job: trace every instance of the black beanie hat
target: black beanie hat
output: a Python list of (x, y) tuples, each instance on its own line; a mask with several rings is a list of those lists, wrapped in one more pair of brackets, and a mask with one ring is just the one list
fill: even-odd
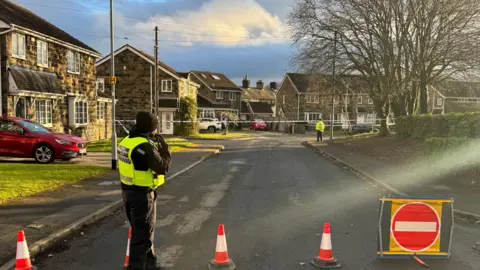
[(157, 120), (155, 116), (152, 113), (148, 112), (138, 112), (136, 116), (136, 130), (141, 133), (149, 133), (153, 131), (157, 128)]

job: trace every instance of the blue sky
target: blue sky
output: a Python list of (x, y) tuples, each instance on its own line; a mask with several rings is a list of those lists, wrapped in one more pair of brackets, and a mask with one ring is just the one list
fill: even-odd
[[(115, 18), (115, 49), (127, 43), (153, 54), (154, 36), (154, 27), (159, 26), (159, 59), (179, 71), (187, 71), (196, 69), (222, 72), (240, 85), (243, 75), (248, 74), (253, 83), (260, 78), (267, 83), (274, 80), (281, 81), (285, 72), (294, 70), (290, 63), (294, 50), (288, 37), (285, 26), (286, 18), (291, 9), (293, 0), (114, 0)], [(109, 31), (109, 0), (12, 0), (37, 14), (96, 49), (103, 55), (109, 54), (110, 46)]]

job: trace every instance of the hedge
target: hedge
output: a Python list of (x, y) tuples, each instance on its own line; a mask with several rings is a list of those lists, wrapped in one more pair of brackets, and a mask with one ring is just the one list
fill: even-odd
[(457, 137), (480, 138), (480, 112), (475, 112), (473, 113), (453, 113), (438, 115), (433, 115), (429, 114), (423, 115), (411, 115), (397, 118), (395, 126), (396, 133), (401, 136), (418, 139), (426, 139), (432, 137)]
[(473, 139), (465, 137), (452, 137), (448, 138), (442, 137), (430, 137), (432, 138), (428, 138), (425, 142), (425, 150), (427, 155), (434, 155), (439, 154), (446, 151), (458, 149), (463, 146), (473, 142)]

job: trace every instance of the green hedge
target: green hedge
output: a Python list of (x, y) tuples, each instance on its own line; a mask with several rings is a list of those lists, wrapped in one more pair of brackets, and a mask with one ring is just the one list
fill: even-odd
[(430, 137), (432, 138), (428, 138), (425, 142), (425, 150), (427, 155), (433, 155), (445, 152), (451, 150), (457, 149), (473, 141), (473, 139), (465, 137), (452, 137), (448, 138), (442, 137)]
[(396, 118), (396, 133), (401, 136), (414, 138), (417, 139), (426, 139), (432, 137), (457, 137), (480, 138), (480, 112), (476, 112), (474, 113), (452, 113), (440, 115), (433, 115), (429, 114), (425, 115), (415, 115)]

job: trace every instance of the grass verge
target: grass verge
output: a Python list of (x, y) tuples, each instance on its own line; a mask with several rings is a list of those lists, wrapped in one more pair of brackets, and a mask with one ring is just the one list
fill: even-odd
[(66, 184), (70, 184), (85, 178), (92, 177), (108, 170), (108, 168), (93, 166), (87, 166), (67, 164), (50, 164), (46, 165), (40, 164), (10, 163), (0, 163), (0, 170), (3, 176), (0, 182), (0, 204), (15, 198), (30, 196), (42, 191), (53, 189)]
[[(103, 140), (91, 142), (90, 141), (87, 145), (87, 151), (90, 152), (111, 152), (111, 140), (107, 139), (108, 140)], [(186, 140), (178, 139), (167, 139), (167, 143), (170, 145), (172, 152), (179, 152), (193, 146), (194, 145), (190, 142)], [(116, 142), (120, 142), (122, 138), (118, 138)]]
[(254, 133), (252, 132), (229, 132), (225, 135), (223, 135), (223, 133), (219, 131), (220, 132), (214, 133), (199, 133), (192, 138), (205, 139), (221, 139), (240, 138), (250, 137), (254, 136)]

